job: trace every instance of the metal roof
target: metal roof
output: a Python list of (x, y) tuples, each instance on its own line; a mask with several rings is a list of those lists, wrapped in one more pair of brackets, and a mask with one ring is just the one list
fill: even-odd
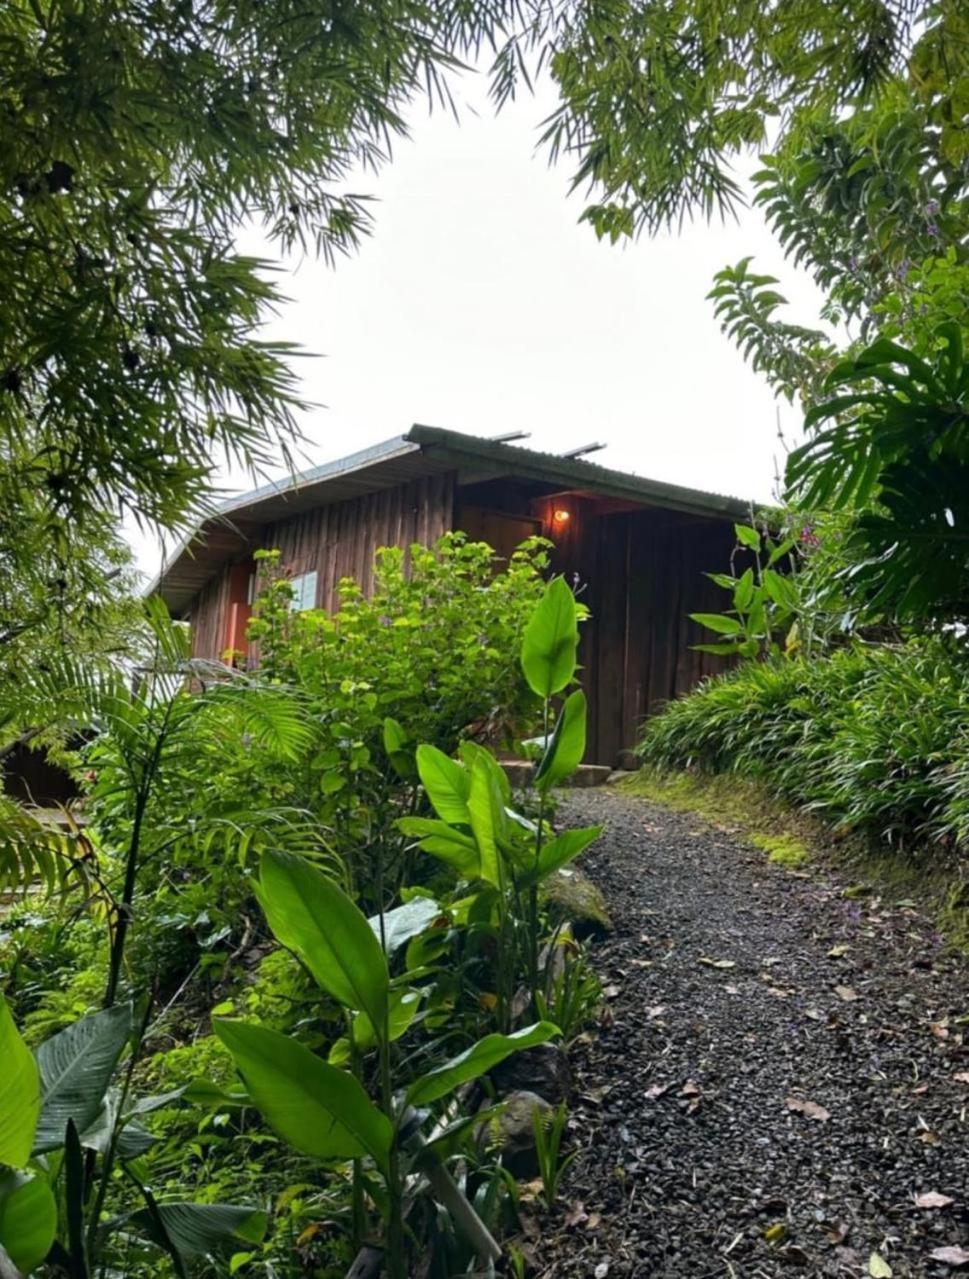
[(178, 616), (229, 559), (258, 546), (265, 526), (317, 507), (350, 499), (435, 473), (455, 471), (466, 480), (503, 477), (536, 481), (561, 490), (577, 491), (685, 513), (734, 520), (745, 519), (750, 504), (739, 499), (657, 481), (590, 462), (418, 423), (406, 434), (282, 481), (272, 482), (224, 502), (185, 539), (149, 590), (160, 593), (173, 613)]

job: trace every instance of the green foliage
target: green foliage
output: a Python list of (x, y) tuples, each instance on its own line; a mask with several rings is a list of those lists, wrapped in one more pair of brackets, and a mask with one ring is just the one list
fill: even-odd
[[(180, 1275), (187, 1259), (209, 1253), (241, 1236), (257, 1239), (265, 1228), (265, 1217), (251, 1208), (183, 1203), (162, 1205), (140, 1181), (137, 1163), (154, 1142), (137, 1119), (168, 1103), (172, 1096), (132, 1098), (128, 1092), (141, 1038), (130, 1005), (116, 1005), (74, 1023), (40, 1045), (33, 1058), (17, 1034), (5, 1004), (0, 1000), (0, 1048), (13, 1069), (0, 1092), (0, 1162), (27, 1167), (25, 1175), (0, 1169), (0, 1246), (24, 1274), (46, 1263), (84, 1279), (98, 1266), (116, 1264), (128, 1245), (116, 1236), (132, 1229), (169, 1256)], [(126, 1172), (146, 1207), (102, 1220), (116, 1170)], [(127, 1069), (119, 1072), (119, 1060), (130, 1045), (133, 1054)]]
[(533, 1115), (533, 1125), (536, 1153), (545, 1204), (547, 1208), (552, 1208), (556, 1202), (562, 1176), (578, 1152), (574, 1151), (562, 1158), (561, 1145), (567, 1122), (567, 1105), (562, 1101), (549, 1116), (536, 1109)]
[(899, 91), (919, 108), (922, 120), (940, 132), (938, 152), (954, 170), (965, 156), (964, 106), (967, 65), (964, 10), (957, 0), (872, 5), (859, 0), (834, 8), (822, 0), (806, 0), (794, 8), (767, 6), (744, 0), (725, 7), (710, 0), (674, 0), (660, 8), (629, 3), (567, 7), (555, 4), (534, 6), (523, 33), (513, 32), (497, 59), (494, 94), (502, 102), (528, 74), (528, 51), (537, 49), (558, 87), (561, 104), (548, 122), (543, 138), (553, 156), (578, 157), (573, 187), (595, 186), (597, 198), (582, 215), (600, 236), (615, 238), (679, 223), (691, 215), (731, 212), (742, 200), (731, 162), (741, 153), (763, 144), (775, 119), (780, 121), (780, 147), (801, 135), (814, 120), (839, 121), (854, 107), (890, 100)]
[(862, 510), (851, 536), (849, 576), (853, 593), (866, 598), (870, 610), (906, 619), (965, 617), (969, 609), (969, 363), (964, 359), (962, 329), (953, 322), (938, 329), (936, 350), (925, 359), (884, 338), (832, 369), (825, 383), (826, 398), (818, 402), (805, 418), (814, 435), (789, 458), (788, 477), (806, 507), (851, 506)]
[(471, 543), (461, 534), (448, 534), (432, 548), (384, 548), (376, 554), (372, 590), (368, 598), (350, 579), (342, 582), (340, 609), (335, 613), (291, 611), (292, 588), (275, 552), (260, 553), (261, 583), (249, 636), (259, 645), (261, 681), (297, 688), (314, 736), (294, 768), (266, 769), (257, 759), (236, 754), (218, 772), (230, 793), (266, 793), (312, 814), (340, 850), (353, 887), (368, 912), (388, 903), (376, 899), (377, 865), (383, 866), (389, 895), (403, 882), (402, 842), (393, 824), (399, 815), (413, 809), (417, 776), (414, 754), (418, 742), (439, 752), (443, 772), (458, 767), (446, 758), (464, 738), (507, 744), (533, 725), (537, 712), (534, 695), (522, 684), (517, 657), (525, 625), (542, 591), (548, 544), (537, 538), (524, 543), (501, 571), (495, 571), (493, 552), (484, 543)]
[(0, 1086), (0, 1163), (17, 1168), (25, 1166), (32, 1150), (34, 1136), (41, 1109), (40, 1077), (36, 1063), (20, 1036), (5, 1001), (0, 997), (0, 1058), (4, 1063), (4, 1073)]
[(795, 565), (795, 553), (799, 539), (789, 534), (774, 536), (765, 520), (764, 527), (738, 524), (734, 526), (737, 542), (732, 558), (732, 566), (745, 551), (753, 554), (754, 562), (740, 572), (706, 574), (718, 585), (730, 593), (732, 609), (724, 614), (696, 613), (689, 615), (693, 620), (721, 637), (715, 642), (696, 645), (697, 650), (721, 655), (751, 658), (760, 655), (777, 656), (781, 651), (779, 640), (790, 647), (793, 640), (792, 629), (802, 603), (796, 580), (791, 578), (790, 571)]
[(706, 682), (698, 691), (674, 703), (647, 724), (639, 751), (646, 762), (668, 769), (688, 767), (761, 779), (776, 794), (813, 812), (841, 829), (858, 831), (880, 842), (969, 848), (969, 738), (966, 734), (969, 676), (961, 646), (954, 640), (934, 639), (890, 647), (855, 645), (818, 658), (752, 664)]

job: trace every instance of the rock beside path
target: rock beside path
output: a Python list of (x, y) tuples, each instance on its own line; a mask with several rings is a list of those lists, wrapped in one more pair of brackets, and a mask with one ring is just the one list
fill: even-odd
[(605, 895), (616, 930), (592, 952), (608, 996), (603, 1025), (570, 1053), (576, 1083), (570, 1123), (580, 1155), (565, 1177), (560, 1205), (525, 1247), (537, 1275), (554, 1277), (735, 1279), (785, 1275), (926, 1277), (966, 1274), (951, 1263), (969, 1243), (969, 982), (966, 962), (946, 955), (931, 923), (913, 907), (870, 896), (855, 898), (825, 872), (792, 873), (695, 819), (611, 791), (574, 794), (563, 802), (563, 818), (573, 824), (607, 823), (606, 834), (584, 859), (584, 868)]

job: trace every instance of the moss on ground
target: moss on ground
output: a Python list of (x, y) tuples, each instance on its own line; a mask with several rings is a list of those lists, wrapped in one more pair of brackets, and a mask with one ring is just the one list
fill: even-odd
[(682, 772), (670, 773), (645, 768), (617, 783), (617, 790), (648, 799), (662, 807), (693, 814), (719, 830), (735, 836), (766, 853), (770, 862), (801, 873), (813, 864), (850, 875), (852, 882), (845, 886), (844, 896), (849, 899), (877, 892), (889, 902), (919, 906), (935, 915), (941, 933), (952, 947), (969, 954), (969, 873), (963, 861), (943, 855), (938, 848), (900, 850), (883, 845), (876, 847), (857, 835), (833, 830), (817, 819), (777, 800), (762, 783), (734, 775), (711, 775)]

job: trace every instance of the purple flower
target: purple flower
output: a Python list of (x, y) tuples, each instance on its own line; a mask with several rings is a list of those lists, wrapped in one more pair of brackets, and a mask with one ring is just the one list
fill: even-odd
[(930, 218), (935, 216), (939, 210), (939, 202), (935, 199), (931, 199), (926, 202), (925, 211), (926, 216)]
[(926, 232), (930, 237), (937, 238), (939, 235), (939, 229), (937, 224), (933, 222), (929, 222), (926, 227)]

